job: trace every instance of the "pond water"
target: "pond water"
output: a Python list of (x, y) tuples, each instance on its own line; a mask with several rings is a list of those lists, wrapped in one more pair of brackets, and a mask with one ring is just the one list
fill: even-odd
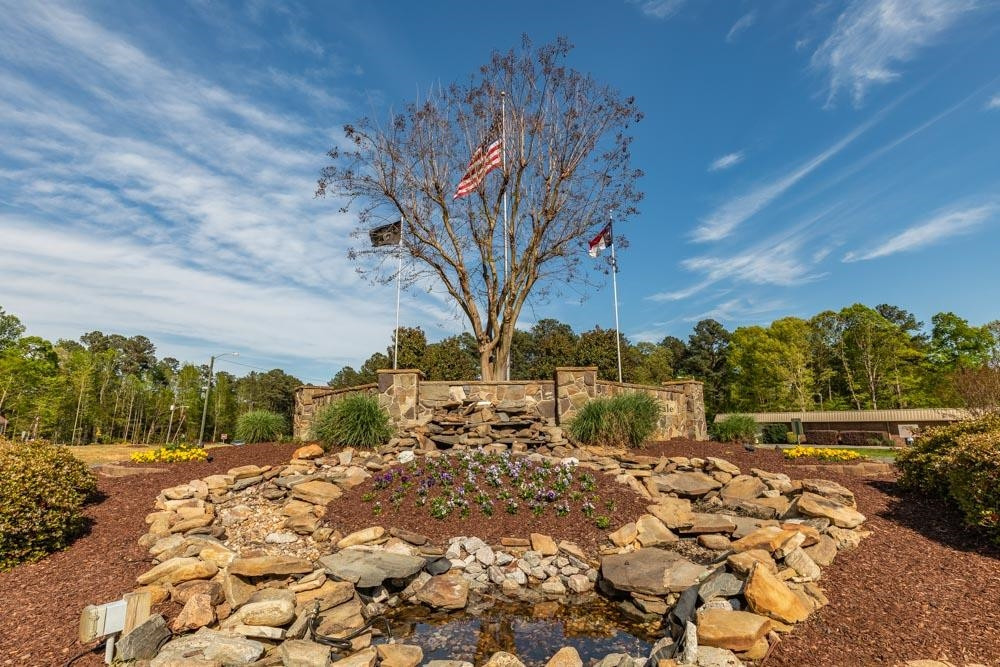
[(635, 656), (647, 656), (652, 645), (660, 635), (657, 626), (629, 617), (612, 603), (597, 595), (584, 602), (562, 604), (554, 602), (528, 603), (499, 602), (475, 614), (467, 612), (434, 612), (424, 607), (411, 607), (388, 617), (395, 638), (406, 643), (420, 645), (424, 652), (424, 660), (441, 659), (465, 660), (481, 666), (494, 652), (503, 651), (516, 655), (528, 667), (543, 666), (556, 651), (566, 645), (575, 647), (586, 665), (612, 653), (625, 653)]

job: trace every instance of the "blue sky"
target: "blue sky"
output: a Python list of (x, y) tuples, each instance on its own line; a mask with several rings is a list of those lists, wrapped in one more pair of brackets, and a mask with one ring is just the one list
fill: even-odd
[[(950, 309), (978, 324), (1000, 316), (1000, 4), (990, 0), (741, 0), (710, 2), (671, 0), (488, 3), (330, 2), (21, 3), (0, 2), (0, 305), (22, 317), (36, 335), (73, 338), (93, 328), (151, 337), (161, 354), (194, 360), (235, 349), (250, 366), (282, 367), (316, 383), (388, 344), (394, 319), (392, 288), (372, 287), (358, 278), (345, 250), (355, 220), (333, 201), (314, 199), (315, 178), (346, 122), (399, 107), (433, 85), (467, 77), (497, 48), (511, 48), (524, 32), (540, 43), (565, 34), (575, 45), (569, 64), (635, 97), (646, 118), (635, 129), (634, 164), (644, 170), (642, 214), (622, 225), (632, 244), (620, 257), (622, 330), (635, 341), (687, 335), (696, 320), (714, 316), (730, 328), (862, 302), (899, 304), (925, 319)], [(613, 324), (609, 287), (580, 302), (567, 296), (526, 307), (521, 321), (557, 316), (580, 330)], [(403, 323), (423, 326), (432, 340), (463, 329), (450, 303), (418, 292), (404, 298)]]

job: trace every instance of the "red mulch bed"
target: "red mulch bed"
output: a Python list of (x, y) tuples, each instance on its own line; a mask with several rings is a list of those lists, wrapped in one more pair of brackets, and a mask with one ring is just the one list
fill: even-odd
[[(85, 648), (77, 640), (79, 615), (85, 605), (110, 602), (136, 587), (134, 578), (152, 566), (148, 553), (136, 544), (146, 528), (143, 517), (153, 510), (152, 504), (157, 494), (164, 488), (250, 463), (269, 465), (286, 463), (297, 445), (262, 444), (209, 450), (213, 460), (199, 463), (153, 464), (168, 472), (115, 478), (99, 477), (99, 489), (105, 499), (86, 508), (86, 515), (91, 522), (89, 532), (75, 541), (68, 549), (54, 554), (37, 563), (23, 565), (0, 575), (0, 665), (26, 666), (61, 665)], [(74, 665), (103, 665), (102, 653), (82, 656)]]
[[(443, 519), (431, 517), (428, 506), (415, 507), (413, 493), (398, 508), (386, 501), (388, 495), (385, 491), (378, 495), (382, 500), (382, 513), (374, 515), (371, 504), (361, 497), (374, 489), (374, 482), (369, 480), (346, 493), (330, 505), (325, 518), (329, 526), (345, 534), (374, 525), (380, 525), (388, 529), (393, 527), (420, 533), (436, 544), (446, 544), (448, 538), (458, 536), (477, 536), (492, 544), (498, 544), (503, 537), (528, 538), (531, 533), (549, 534), (557, 541), (564, 539), (572, 541), (585, 550), (596, 554), (598, 544), (612, 531), (646, 513), (649, 502), (624, 485), (615, 482), (614, 477), (600, 472), (587, 470), (595, 476), (596, 488), (593, 492), (602, 499), (595, 509), (595, 516), (604, 515), (611, 519), (610, 527), (604, 530), (597, 527), (594, 518), (588, 518), (577, 510), (578, 503), (572, 503), (573, 510), (564, 517), (557, 516), (551, 509), (536, 517), (523, 506), (515, 516), (505, 512), (497, 501), (494, 515), (487, 517), (473, 504), (468, 518), (463, 518), (454, 512)], [(613, 512), (603, 504), (608, 501), (614, 501)]]
[(819, 581), (831, 602), (784, 638), (764, 664), (769, 667), (896, 665), (907, 660), (926, 659), (948, 660), (961, 666), (964, 662), (1000, 666), (1000, 550), (975, 533), (962, 528), (961, 517), (939, 501), (899, 490), (894, 478), (862, 478), (825, 471), (804, 470), (774, 450), (760, 450), (749, 454), (740, 446), (684, 441), (651, 444), (642, 454), (677, 456), (719, 456), (747, 470), (752, 467), (785, 473), (794, 478), (821, 477), (842, 483), (855, 493), (859, 510), (869, 518), (864, 527), (874, 532), (858, 549), (842, 553)]
[[(746, 469), (757, 467), (798, 477), (823, 476), (852, 488), (874, 534), (857, 550), (844, 553), (824, 573), (822, 581), (831, 603), (787, 636), (766, 661), (767, 667), (894, 665), (901, 661), (923, 658), (1000, 665), (1000, 551), (961, 527), (960, 517), (933, 500), (900, 492), (892, 478), (870, 479), (804, 469), (773, 451), (745, 452), (741, 447), (714, 443), (675, 441), (651, 445), (641, 454), (720, 456)], [(246, 463), (275, 464), (287, 461), (295, 445), (264, 445), (213, 451), (213, 462), (166, 465), (167, 473), (113, 479), (101, 478), (100, 487), (108, 498), (87, 510), (93, 524), (90, 532), (64, 551), (0, 575), (0, 665), (32, 666), (61, 665), (83, 648), (76, 640), (79, 612), (85, 604), (111, 601), (133, 588), (134, 577), (150, 567), (147, 553), (135, 545), (144, 530), (143, 518), (160, 489)], [(104, 664), (99, 654), (88, 654), (73, 664), (95, 666)]]

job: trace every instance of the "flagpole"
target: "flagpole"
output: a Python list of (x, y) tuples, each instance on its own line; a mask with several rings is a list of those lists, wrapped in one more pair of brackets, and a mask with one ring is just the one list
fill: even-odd
[[(509, 277), (509, 264), (510, 246), (507, 189), (505, 184), (502, 201), (503, 211), (504, 253), (504, 285), (507, 289), (507, 298), (510, 298), (508, 281)], [(501, 148), (502, 166), (505, 182), (507, 177), (506, 160), (506, 119), (505, 106), (506, 95), (505, 91), (501, 91)], [(506, 380), (510, 381), (510, 364), (511, 350), (508, 346), (504, 376)]]
[(396, 315), (394, 341), (393, 369), (396, 370), (398, 366), (399, 334), (400, 306), (401, 282), (401, 277), (403, 254), (403, 237), (405, 226), (405, 219), (400, 219), (400, 234), (398, 250), (397, 288), (396, 293)]
[(615, 319), (617, 353), (618, 381), (623, 383), (622, 369), (621, 346), (621, 339), (619, 321), (619, 310), (617, 284), (616, 276), (618, 269), (616, 258), (616, 246), (613, 228), (613, 214), (609, 213), (609, 230), (611, 233), (611, 257)]

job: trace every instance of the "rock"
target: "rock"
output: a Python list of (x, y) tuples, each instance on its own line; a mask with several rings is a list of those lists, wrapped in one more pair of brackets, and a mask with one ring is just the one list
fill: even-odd
[(331, 608), (321, 615), (318, 630), (319, 634), (331, 636), (337, 638), (343, 638), (351, 634), (364, 625), (365, 620), (363, 616), (363, 604), (359, 597), (355, 596), (346, 602)]
[(703, 582), (699, 587), (698, 592), (698, 597), (704, 602), (708, 602), (716, 598), (725, 598), (734, 597), (740, 594), (743, 589), (744, 582), (732, 574), (724, 571), (717, 571)]
[(700, 472), (679, 472), (657, 477), (656, 482), (660, 493), (674, 493), (680, 496), (699, 497), (723, 486), (720, 482), (707, 474)]
[(330, 655), (330, 647), (307, 640), (291, 639), (282, 643), (278, 651), (283, 667), (329, 667), (332, 663)]
[(261, 467), (251, 464), (234, 468), (227, 471), (227, 475), (231, 476), (234, 480), (238, 480), (258, 476), (270, 469), (266, 467)]
[(427, 558), (424, 570), (432, 575), (436, 575), (443, 574), (451, 569), (452, 565), (450, 560), (446, 558)]
[(522, 662), (514, 655), (501, 651), (500, 651), (493, 654), (488, 661), (484, 663), (483, 667), (525, 667), (523, 662)]
[(345, 549), (334, 554), (320, 558), (319, 563), (332, 575), (341, 580), (351, 582), (359, 587), (366, 588), (381, 585), (385, 579), (404, 579), (414, 576), (424, 568), (427, 562), (423, 557), (380, 551), (370, 552), (358, 549)]
[(654, 595), (664, 595), (671, 592), (680, 592), (690, 586), (706, 571), (705, 567), (696, 564), (673, 552), (655, 548), (642, 548), (631, 553), (607, 555), (603, 558), (601, 564), (601, 574), (616, 590)]
[(218, 581), (212, 580), (192, 580), (173, 587), (170, 594), (171, 599), (181, 604), (186, 604), (190, 597), (197, 594), (207, 594), (210, 598), (213, 605), (221, 604), (225, 599), (222, 587)]
[(869, 534), (867, 531), (854, 530), (830, 526), (826, 531), (835, 542), (838, 550), (843, 550), (855, 548), (860, 544), (861, 539)]
[(804, 549), (805, 553), (820, 567), (826, 567), (833, 563), (837, 553), (837, 544), (835, 540), (827, 535), (821, 535), (817, 543)]
[(612, 543), (619, 547), (627, 546), (636, 540), (638, 533), (636, 523), (629, 523), (625, 524), (618, 529), (609, 534), (608, 537)]
[(718, 533), (730, 534), (736, 530), (737, 524), (726, 514), (704, 513), (696, 512), (692, 514), (691, 525), (678, 530), (683, 534), (695, 534)]
[(415, 546), (422, 546), (428, 542), (428, 538), (424, 535), (403, 529), (397, 528), (391, 528), (389, 534)]
[(647, 507), (648, 511), (659, 519), (670, 529), (675, 529), (690, 526), (693, 520), (690, 500), (668, 497), (662, 497), (656, 505), (651, 505)]
[(235, 559), (229, 568), (229, 573), (248, 577), (273, 576), (295, 574), (302, 574), (312, 572), (313, 566), (311, 562), (305, 559), (288, 556), (269, 555), (256, 557), (240, 558)]
[(754, 549), (731, 555), (727, 557), (727, 565), (737, 574), (743, 576), (747, 576), (756, 564), (760, 563), (773, 573), (777, 573), (777, 565), (767, 550)]
[(316, 444), (311, 444), (299, 448), (295, 450), (292, 456), (293, 459), (306, 460), (311, 460), (323, 456), (324, 452), (323, 448)]
[(221, 583), (226, 602), (234, 609), (244, 604), (251, 596), (255, 592), (255, 587), (244, 579), (238, 576), (227, 572), (221, 579)]
[(711, 464), (714, 469), (717, 469), (735, 476), (740, 474), (740, 469), (735, 465), (723, 459), (712, 457), (707, 457), (706, 460)]
[(434, 608), (449, 609), (461, 609), (465, 607), (468, 600), (469, 582), (457, 571), (431, 577), (417, 593), (418, 600)]
[(842, 528), (855, 528), (865, 521), (866, 517), (852, 508), (837, 501), (809, 492), (803, 492), (794, 503), (795, 508), (802, 514), (809, 516), (827, 518), (836, 526)]
[(496, 560), (496, 556), (492, 549), (488, 546), (484, 546), (474, 552), (474, 555), (477, 561), (484, 566), (491, 566)]
[(538, 552), (543, 556), (557, 555), (558, 551), (558, 547), (555, 541), (548, 535), (536, 533), (530, 533), (531, 550)]
[(635, 523), (637, 530), (637, 539), (641, 546), (646, 547), (650, 547), (677, 542), (679, 538), (667, 528), (663, 521), (651, 514), (647, 514), (641, 516)]
[(324, 611), (350, 600), (354, 595), (355, 591), (354, 586), (351, 582), (326, 580), (319, 588), (296, 593), (296, 610), (300, 611), (305, 608), (311, 609), (315, 601), (320, 601), (320, 611)]
[(796, 623), (804, 620), (809, 616), (810, 611), (799, 597), (782, 581), (769, 571), (767, 567), (756, 565), (751, 569), (744, 588), (744, 595), (750, 609), (754, 612), (784, 623)]
[(385, 534), (385, 529), (380, 526), (372, 526), (352, 533), (340, 540), (336, 545), (338, 549), (346, 549), (347, 547), (359, 545), (378, 540)]
[(799, 576), (813, 581), (821, 578), (821, 571), (819, 567), (805, 552), (800, 546), (785, 555), (784, 562), (799, 574)]
[[(696, 664), (700, 667), (744, 667), (744, 663), (730, 650), (709, 646), (699, 646), (697, 650), (696, 659)], [(762, 638), (762, 640), (766, 645), (766, 640)]]
[(764, 526), (733, 542), (731, 548), (736, 552), (758, 549), (766, 550), (770, 553), (782, 547), (788, 540), (797, 535), (797, 531), (783, 529), (779, 526)]
[(179, 634), (189, 630), (195, 630), (213, 623), (216, 618), (211, 596), (203, 593), (199, 593), (189, 596), (183, 608), (171, 625), (171, 630), (175, 633)]
[(289, 517), (285, 522), (284, 527), (299, 535), (310, 535), (316, 531), (320, 526), (320, 522), (318, 518), (311, 514), (299, 514), (301, 515)]
[(698, 544), (704, 547), (712, 550), (721, 551), (729, 550), (731, 547), (731, 542), (725, 535), (719, 534), (700, 534), (697, 539)]
[(226, 568), (234, 561), (237, 556), (235, 552), (220, 544), (211, 544), (203, 547), (197, 556), (202, 560), (213, 563), (219, 568)]
[[(295, 594), (285, 589), (268, 589), (264, 591), (260, 591), (222, 623), (222, 627), (228, 629), (240, 624), (279, 627), (291, 622), (295, 617)], [(256, 597), (262, 593), (268, 593), (262, 600)]]
[(405, 464), (414, 461), (416, 456), (413, 450), (405, 450), (400, 452), (397, 459), (400, 464)]
[(265, 543), (270, 544), (288, 544), (296, 542), (299, 538), (296, 534), (288, 532), (270, 532), (265, 537)]
[(229, 629), (233, 633), (250, 638), (282, 641), (285, 636), (285, 632), (282, 628), (267, 626), (256, 626), (239, 624)]
[(202, 627), (197, 633), (180, 637), (168, 642), (150, 662), (150, 667), (164, 667), (171, 665), (197, 664), (197, 660), (207, 661), (211, 664), (246, 665), (260, 658), (264, 651), (264, 645), (259, 642)]
[(157, 605), (169, 599), (171, 587), (167, 585), (151, 584), (153, 585), (143, 586), (138, 588), (133, 592), (148, 592), (150, 595), (150, 600), (152, 605)]
[(740, 475), (735, 477), (719, 490), (719, 495), (725, 500), (737, 499), (742, 500), (753, 500), (763, 495), (768, 488), (764, 482), (757, 477), (749, 475)]
[(175, 557), (157, 565), (137, 578), (137, 583), (141, 585), (154, 584), (176, 584), (186, 581), (200, 579), (208, 579), (214, 576), (219, 569), (214, 563), (206, 562), (194, 557)]
[(157, 653), (160, 646), (172, 635), (162, 614), (154, 614), (117, 641), (115, 646), (117, 659), (123, 662), (152, 659)]
[(423, 667), (473, 667), (473, 663), (459, 660), (432, 660), (425, 663)]
[(292, 497), (315, 505), (324, 506), (336, 499), (342, 496), (343, 493), (338, 485), (322, 480), (313, 480), (311, 481), (303, 482), (292, 487)]
[(358, 652), (348, 657), (332, 663), (332, 667), (374, 667), (378, 656), (377, 651), (373, 646), (364, 650)]
[(811, 492), (833, 500), (852, 508), (857, 508), (854, 493), (849, 489), (838, 483), (829, 480), (817, 479), (802, 479), (801, 484), (804, 491)]
[(380, 660), (380, 667), (417, 667), (423, 659), (423, 651), (421, 647), (415, 645), (401, 644), (381, 644), (376, 647)]
[(567, 585), (569, 589), (575, 593), (583, 593), (593, 589), (594, 585), (586, 575), (582, 574), (572, 574), (567, 579)]
[(771, 621), (766, 617), (750, 612), (711, 609), (697, 614), (697, 634), (699, 646), (708, 646), (739, 651), (746, 651), (752, 648), (757, 641), (766, 636), (771, 627)]
[(540, 588), (544, 593), (552, 595), (564, 595), (566, 592), (566, 588), (559, 578), (554, 577), (548, 579), (541, 584)]
[(545, 667), (583, 667), (583, 662), (577, 650), (571, 646), (567, 646), (562, 648), (557, 652), (546, 662)]

